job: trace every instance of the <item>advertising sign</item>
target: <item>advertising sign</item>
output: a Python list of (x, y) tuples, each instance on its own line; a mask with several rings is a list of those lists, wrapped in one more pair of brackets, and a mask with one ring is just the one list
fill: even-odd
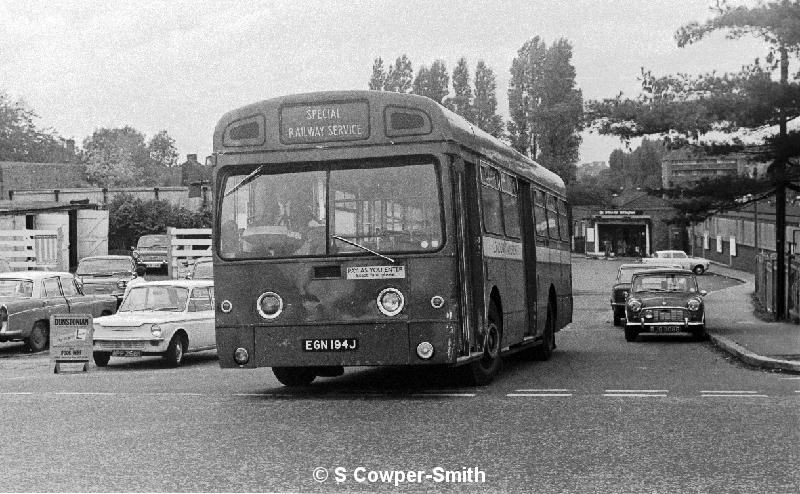
[[(50, 317), (50, 354), (51, 360), (55, 365), (55, 373), (59, 372), (61, 363), (88, 363), (92, 356), (93, 340), (93, 319), (91, 314), (55, 314)], [(86, 364), (83, 369), (86, 370)]]

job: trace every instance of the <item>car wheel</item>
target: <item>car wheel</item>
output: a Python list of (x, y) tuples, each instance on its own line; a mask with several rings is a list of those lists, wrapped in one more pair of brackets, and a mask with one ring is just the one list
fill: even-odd
[(701, 275), (704, 273), (705, 269), (702, 265), (698, 265), (694, 267), (692, 271), (697, 275)]
[(615, 309), (613, 311), (613, 322), (614, 326), (621, 326), (622, 324), (622, 317), (620, 313), (621, 312)]
[(49, 333), (49, 329), (47, 324), (42, 321), (37, 321), (34, 325), (30, 335), (26, 340), (26, 343), (29, 349), (33, 352), (38, 352), (43, 350), (48, 347)]
[(499, 372), (502, 365), (502, 360), (500, 355), (500, 351), (502, 347), (502, 324), (499, 311), (493, 301), (489, 308), (485, 340), (483, 347), (483, 354), (480, 359), (474, 360), (467, 365), (467, 379), (470, 384), (475, 385), (482, 385), (487, 384), (493, 380)]
[(273, 367), (272, 369), (273, 373), (280, 383), (288, 387), (301, 387), (310, 385), (316, 377), (313, 369), (305, 367)]
[(696, 341), (703, 341), (707, 338), (707, 334), (704, 325), (703, 325), (693, 329), (692, 333), (693, 337)]
[(104, 367), (108, 365), (111, 356), (111, 352), (93, 352), (93, 358), (94, 362), (97, 367)]
[(638, 330), (631, 326), (626, 326), (624, 332), (625, 330), (625, 339), (627, 342), (631, 342), (636, 341), (637, 337), (638, 339), (639, 331)]
[(181, 334), (175, 334), (171, 340), (167, 350), (164, 356), (170, 366), (174, 367), (178, 367), (182, 364), (188, 343)]

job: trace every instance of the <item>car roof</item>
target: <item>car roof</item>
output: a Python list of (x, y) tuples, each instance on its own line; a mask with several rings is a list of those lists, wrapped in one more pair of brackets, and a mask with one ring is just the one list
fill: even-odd
[(130, 287), (132, 289), (150, 286), (174, 286), (190, 288), (198, 286), (213, 286), (213, 280), (207, 279), (172, 279), (170, 280), (166, 280), (150, 281), (136, 284)]
[(13, 271), (0, 273), (0, 278), (7, 279), (21, 279), (38, 280), (55, 276), (62, 277), (73, 277), (72, 273), (56, 271), (45, 271)]
[(634, 276), (647, 275), (661, 274), (668, 273), (673, 273), (686, 274), (693, 275), (694, 273), (690, 270), (679, 268), (660, 267), (654, 269), (643, 271), (639, 273), (634, 274)]

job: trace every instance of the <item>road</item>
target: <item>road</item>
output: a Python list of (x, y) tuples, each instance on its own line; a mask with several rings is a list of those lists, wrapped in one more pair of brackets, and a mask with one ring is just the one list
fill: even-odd
[[(0, 347), (1, 491), (318, 491), (587, 492), (800, 492), (800, 405), (800, 376), (762, 371), (741, 365), (709, 343), (673, 335), (643, 337), (637, 343), (626, 343), (621, 330), (612, 325), (607, 293), (619, 262), (574, 258), (575, 321), (557, 335), (558, 349), (547, 363), (508, 358), (502, 375), (490, 387), (462, 387), (450, 374), (391, 369), (350, 369), (343, 377), (319, 379), (309, 392), (281, 388), (268, 369), (249, 371), (219, 369), (213, 351), (188, 356), (184, 368), (167, 369), (159, 359), (113, 359), (109, 367), (78, 374), (53, 375), (46, 354), (28, 355), (9, 343)], [(369, 482), (382, 470), (423, 471), (418, 483)], [(437, 482), (436, 472), (458, 471), (464, 481), (476, 468), (480, 482)], [(710, 274), (702, 276), (705, 289), (721, 289), (734, 281)], [(316, 468), (327, 469), (328, 479), (319, 483), (311, 476)]]

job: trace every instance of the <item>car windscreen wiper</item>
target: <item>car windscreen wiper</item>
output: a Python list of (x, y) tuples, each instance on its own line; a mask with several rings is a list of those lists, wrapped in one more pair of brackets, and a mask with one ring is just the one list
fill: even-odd
[(337, 235), (331, 235), (332, 238), (339, 240), (354, 246), (385, 259), (393, 263), (397, 263), (395, 260), (357, 243), (341, 237)]
[(261, 165), (256, 169), (244, 178), (230, 190), (225, 193), (223, 197), (226, 197), (234, 192), (254, 179), (264, 169), (265, 165)]

